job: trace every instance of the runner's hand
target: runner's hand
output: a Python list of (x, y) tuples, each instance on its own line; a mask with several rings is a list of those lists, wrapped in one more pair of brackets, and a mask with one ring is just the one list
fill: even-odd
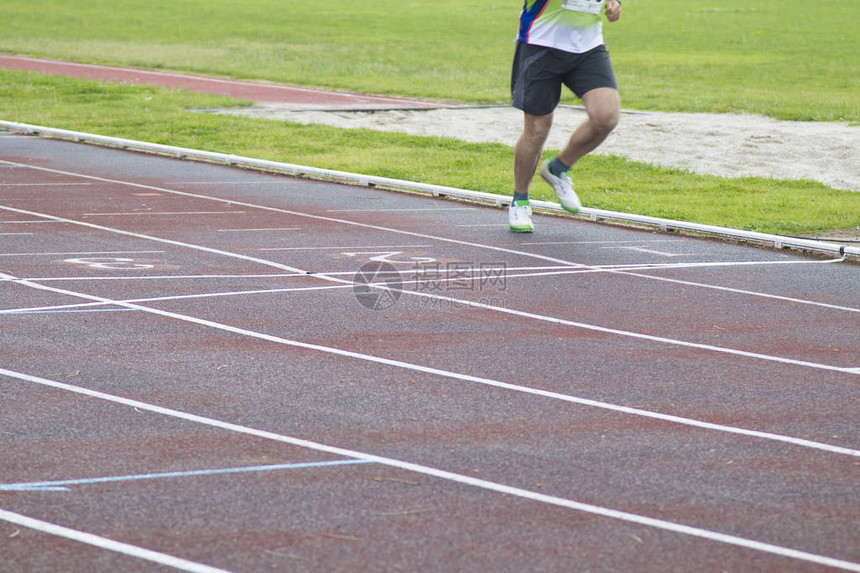
[(605, 11), (607, 19), (611, 22), (615, 22), (620, 18), (621, 12), (621, 4), (614, 0), (610, 0), (606, 5)]

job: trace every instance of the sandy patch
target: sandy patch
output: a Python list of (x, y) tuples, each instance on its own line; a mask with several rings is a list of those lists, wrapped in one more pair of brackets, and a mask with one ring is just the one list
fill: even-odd
[[(624, 113), (618, 127), (595, 153), (617, 155), (663, 167), (684, 169), (697, 173), (731, 177), (757, 176), (781, 179), (805, 179), (817, 181), (834, 188), (860, 191), (860, 126), (851, 127), (847, 124), (780, 121), (754, 115), (696, 114), (647, 112), (643, 113)], [(455, 138), (473, 142), (497, 142), (513, 146), (519, 135), (523, 116), (519, 111), (509, 107), (463, 108), (410, 111), (290, 111), (269, 107), (244, 110), (240, 114), (306, 123), (314, 123), (346, 128), (361, 128)], [(563, 107), (557, 110), (555, 122), (547, 148), (561, 148), (570, 134), (583, 120), (586, 114), (579, 108)]]

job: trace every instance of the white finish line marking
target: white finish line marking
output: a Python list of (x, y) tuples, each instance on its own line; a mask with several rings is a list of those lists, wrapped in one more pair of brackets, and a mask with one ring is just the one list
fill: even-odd
[(231, 573), (224, 570), (121, 542), (28, 517), (23, 515), (0, 509), (0, 520), (17, 525), (118, 553), (163, 565), (176, 569), (193, 573)]
[[(628, 414), (705, 429), (787, 443), (833, 453), (860, 457), (860, 451), (782, 435), (728, 426), (597, 401), (573, 396), (440, 369), (341, 349), (287, 339), (182, 314), (47, 286), (18, 279), (13, 282), (39, 290), (43, 290), (141, 311), (203, 326), (288, 346), (318, 351), (326, 353), (454, 379), (568, 402)], [(460, 300), (461, 304), (482, 308), (487, 305)], [(439, 299), (457, 301), (448, 297), (432, 296)], [(565, 323), (559, 319), (551, 319), (555, 322)], [(848, 369), (837, 369), (844, 372)]]
[(126, 212), (104, 213), (84, 213), (83, 216), (120, 216), (165, 215), (212, 215), (235, 214), (244, 214), (246, 211), (199, 211), (197, 212)]
[(92, 186), (92, 183), (84, 182), (76, 182), (78, 183), (68, 182), (64, 183), (60, 182), (55, 182), (53, 183), (0, 183), (0, 187), (56, 187), (79, 186)]
[[(457, 483), (590, 514), (749, 549), (789, 558), (852, 571), (860, 572), (860, 564), (758, 541), (622, 511), (535, 492), (423, 465), (324, 444), (308, 440), (235, 424), (138, 401), (0, 368), (0, 375), (100, 399), (196, 423), (348, 458), (368, 461)], [(10, 521), (8, 513), (0, 511), (0, 518)], [(22, 517), (11, 513), (12, 518)]]
[[(841, 367), (781, 357), (693, 342), (610, 328), (519, 311), (502, 307), (424, 293), (419, 293), (403, 290), (403, 293), (438, 299), (478, 308), (599, 332), (701, 350), (824, 370), (853, 373)], [(104, 226), (0, 205), (0, 210), (4, 210), (33, 216), (37, 216), (121, 235), (134, 237), (248, 261), (290, 272), (304, 273), (308, 276), (343, 284), (354, 284), (352, 280), (340, 279), (320, 274), (316, 274), (291, 266), (263, 259), (222, 250)], [(11, 276), (0, 274), (0, 278), (12, 279), (23, 284), (21, 280)], [(571, 265), (571, 269), (590, 269), (585, 265)], [(50, 288), (32, 283), (27, 283), (34, 288)], [(560, 262), (556, 259), (542, 256), (537, 258)], [(101, 300), (87, 296), (82, 296), (91, 300)], [(493, 250), (510, 251), (507, 249), (493, 248)], [(608, 271), (620, 273), (625, 271)], [(827, 263), (841, 260), (837, 259)]]
[(340, 247), (321, 246), (317, 247), (286, 247), (264, 248), (257, 249), (260, 251), (295, 251), (340, 250), (347, 249), (351, 250), (380, 249), (396, 249), (419, 248), (439, 247), (449, 245), (400, 245), (354, 246), (349, 245)]
[(662, 243), (678, 243), (683, 241), (679, 239), (654, 239), (652, 240), (610, 240), (588, 241), (564, 241), (542, 242), (530, 242), (519, 243), (520, 245), (539, 246), (554, 246), (577, 245), (613, 245), (629, 243), (633, 243), (640, 244), (645, 243), (649, 244)]
[[(402, 230), (389, 228), (353, 221), (328, 217), (250, 203), (225, 199), (137, 183), (30, 165), (0, 160), (0, 163), (20, 167), (51, 173), (62, 174), (135, 188), (158, 191), (174, 195), (211, 201), (232, 207), (246, 207), (265, 211), (297, 216), (309, 219), (337, 223), (362, 228), (385, 231), (402, 235), (447, 243), (524, 256), (570, 266), (575, 268), (587, 266), (552, 257), (501, 247)], [(39, 213), (35, 213), (6, 206), (0, 206), (3, 209), (22, 214), (29, 214), (55, 220), (93, 227), (133, 236), (142, 236), (136, 234), (86, 223)], [(199, 246), (195, 248), (203, 250), (208, 248)], [(170, 241), (149, 237), (164, 242)], [(248, 256), (247, 260), (254, 260)], [(213, 249), (209, 252), (218, 252)]]
[(492, 223), (490, 224), (459, 224), (455, 227), (462, 228), (481, 228), (488, 227), (486, 228), (495, 227), (504, 227), (508, 225), (501, 223)]
[[(59, 277), (55, 276), (51, 277), (30, 277), (25, 280), (29, 280), (43, 282), (66, 282), (89, 281), (160, 281), (189, 280), (236, 279), (279, 278), (304, 277), (308, 275), (304, 273), (271, 273), (269, 274), (227, 274), (205, 275), (147, 275), (130, 277), (128, 276), (79, 276)], [(0, 277), (0, 281), (9, 280)]]
[(264, 228), (256, 229), (252, 228), (238, 229), (220, 229), (216, 232), (226, 233), (233, 232), (264, 232), (287, 231), (298, 231), (303, 229), (295, 226), (291, 228)]
[[(827, 370), (845, 372), (845, 368), (821, 364), (702, 344), (603, 327), (537, 315), (489, 305), (484, 305), (443, 297), (434, 297), (440, 299), (510, 314), (553, 322), (590, 330), (693, 348)], [(295, 267), (259, 258), (208, 247), (186, 243), (90, 223), (0, 205), (0, 209), (101, 230), (121, 235), (134, 237), (253, 262), (291, 272), (302, 273), (322, 279), (336, 282), (353, 284), (352, 282), (319, 274), (314, 274)], [(402, 231), (392, 230), (396, 232), (436, 239), (471, 246), (475, 246), (492, 250), (531, 256), (540, 259), (567, 265), (572, 269), (590, 269), (587, 265), (575, 264), (558, 259), (507, 249)], [(316, 219), (335, 221), (363, 227), (373, 227), (364, 224), (321, 217), (266, 207), (259, 207), (260, 209), (290, 213)], [(629, 274), (657, 280), (661, 278), (618, 271), (609, 271), (621, 274)], [(205, 197), (188, 193), (164, 190), (168, 192), (195, 197)], [(223, 201), (232, 204), (245, 206), (249, 205), (234, 201)], [(838, 262), (843, 259), (833, 259), (822, 263)], [(141, 187), (141, 185), (128, 183), (132, 187)], [(431, 296), (423, 293), (420, 296)]]
[(682, 254), (665, 252), (647, 248), (643, 246), (607, 246), (602, 249), (622, 250), (627, 250), (649, 254), (654, 254), (666, 257), (675, 257), (698, 256), (696, 253), (686, 253)]
[(10, 253), (4, 254), (0, 253), (0, 257), (19, 257), (52, 256), (79, 256), (102, 255), (129, 254), (163, 254), (165, 251), (110, 251), (106, 252), (44, 252), (22, 253)]
[(7, 491), (28, 492), (59, 491), (69, 491), (69, 486), (133, 481), (221, 475), (258, 472), (301, 469), (308, 469), (372, 463), (366, 460), (347, 459), (321, 462), (303, 462), (284, 464), (203, 470), (193, 470), (178, 472), (170, 472), (94, 478), (86, 478), (50, 481), (6, 484), (0, 484), (0, 492)]
[(475, 207), (427, 207), (425, 208), (389, 208), (367, 209), (329, 209), (325, 212), (334, 213), (377, 212), (429, 212), (434, 211), (474, 211)]
[[(72, 176), (131, 187), (217, 202), (229, 206), (239, 206), (330, 222), (334, 222), (357, 227), (384, 231), (407, 236), (443, 242), (449, 245), (460, 245), (524, 256), (556, 263), (576, 268), (590, 268), (586, 265), (541, 255), (535, 253), (437, 236), (368, 224), (342, 219), (338, 219), (250, 203), (234, 201), (203, 195), (126, 181), (105, 178), (79, 173), (0, 160), (0, 166), (16, 167)], [(801, 301), (758, 292), (733, 289), (702, 283), (676, 280), (644, 274), (624, 271), (616, 271), (621, 275), (687, 285), (701, 288), (727, 291), (752, 296), (786, 300), (795, 300), (808, 303), (812, 301)], [(57, 221), (66, 221), (87, 226), (94, 226), (87, 223), (71, 221), (39, 213), (33, 215)], [(845, 259), (833, 259), (824, 263), (839, 262)], [(23, 213), (27, 212), (0, 206), (5, 209)], [(121, 231), (109, 229), (113, 232), (131, 234)], [(190, 247), (206, 251), (205, 247)], [(659, 239), (669, 242), (677, 239)], [(640, 243), (650, 241), (634, 241)], [(274, 250), (289, 250), (287, 249), (270, 249)]]
[(78, 308), (60, 309), (23, 310), (11, 313), (5, 312), (1, 314), (20, 314), (24, 315), (31, 314), (53, 314), (76, 313), (122, 312), (138, 312), (134, 310), (126, 308), (89, 308), (82, 306)]
[[(286, 278), (307, 277), (305, 273), (286, 274), (240, 275), (200, 275), (178, 276), (164, 275), (133, 277), (55, 277), (18, 279), (14, 277), (5, 277), (0, 273), (0, 282), (10, 282), (17, 280), (32, 282), (122, 281), (157, 280), (168, 281), (231, 278)], [(187, 295), (169, 295), (154, 297), (118, 300), (119, 303), (140, 303), (266, 294), (291, 293), (346, 289), (353, 288), (353, 284), (345, 281), (338, 284), (308, 287), (293, 287), (200, 293)], [(663, 268), (678, 268), (676, 264), (658, 266), (654, 265), (614, 265), (584, 269), (572, 269), (568, 267), (513, 267), (494, 269), (500, 271), (507, 271), (506, 279), (510, 279), (580, 274), (591, 274), (621, 269), (644, 268), (649, 270)], [(39, 313), (84, 311), (95, 307), (114, 304), (112, 301), (68, 304), (23, 308), (0, 309), (0, 314), (34, 314)], [(774, 298), (831, 309), (860, 313), (860, 309), (775, 296)], [(411, 274), (419, 278), (403, 281), (403, 285), (414, 284), (423, 281), (421, 267), (392, 271), (400, 275)], [(318, 272), (318, 276), (354, 276), (355, 271)], [(434, 279), (440, 282), (457, 281), (462, 276), (439, 278), (434, 275)], [(478, 269), (464, 269), (475, 274), (484, 273), (491, 269), (484, 268)], [(408, 291), (403, 292), (429, 297), (429, 293)], [(848, 368), (849, 373), (860, 373), (860, 369)], [(511, 272), (527, 270), (534, 272), (514, 274)], [(134, 309), (104, 309), (115, 311), (130, 311)], [(386, 287), (385, 283), (371, 286)], [(774, 262), (771, 264), (788, 264), (785, 262)], [(381, 271), (378, 276), (387, 274)], [(712, 266), (720, 266), (719, 262)]]

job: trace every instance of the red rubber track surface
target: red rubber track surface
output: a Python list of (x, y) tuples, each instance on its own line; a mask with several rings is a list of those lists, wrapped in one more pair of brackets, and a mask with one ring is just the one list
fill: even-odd
[[(160, 571), (180, 568), (61, 535), (56, 525), (196, 564), (234, 571), (813, 571), (857, 567), (860, 508), (857, 391), (860, 374), (860, 274), (858, 265), (684, 237), (538, 215), (534, 235), (511, 234), (502, 210), (371, 189), (323, 183), (6, 133), (0, 135), (0, 551), (0, 571)], [(361, 267), (375, 259), (390, 263), (406, 289), (391, 298), (361, 293)], [(52, 527), (22, 525), (14, 516), (28, 516)]]
[(152, 85), (244, 99), (263, 104), (277, 104), (280, 108), (305, 109), (425, 109), (447, 107), (442, 104), (397, 97), (354, 94), (259, 82), (233, 80), (178, 73), (65, 62), (17, 56), (0, 55), (0, 68), (66, 76), (98, 81)]

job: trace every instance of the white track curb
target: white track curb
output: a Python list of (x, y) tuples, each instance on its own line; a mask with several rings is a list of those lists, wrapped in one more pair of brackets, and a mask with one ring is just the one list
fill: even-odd
[[(5, 121), (0, 121), (0, 128), (41, 136), (65, 139), (85, 143), (226, 165), (317, 179), (431, 195), (435, 197), (446, 197), (494, 205), (498, 207), (510, 204), (510, 198), (499, 195), (436, 185), (324, 169), (213, 152), (203, 151), (86, 133)], [(788, 248), (817, 253), (855, 258), (860, 258), (860, 247), (815, 240), (752, 232), (734, 229), (583, 207), (578, 215), (594, 221), (609, 221), (660, 229), (664, 231), (679, 231), (767, 245), (777, 249)], [(531, 204), (534, 209), (554, 213), (567, 214), (557, 203), (533, 200)]]

